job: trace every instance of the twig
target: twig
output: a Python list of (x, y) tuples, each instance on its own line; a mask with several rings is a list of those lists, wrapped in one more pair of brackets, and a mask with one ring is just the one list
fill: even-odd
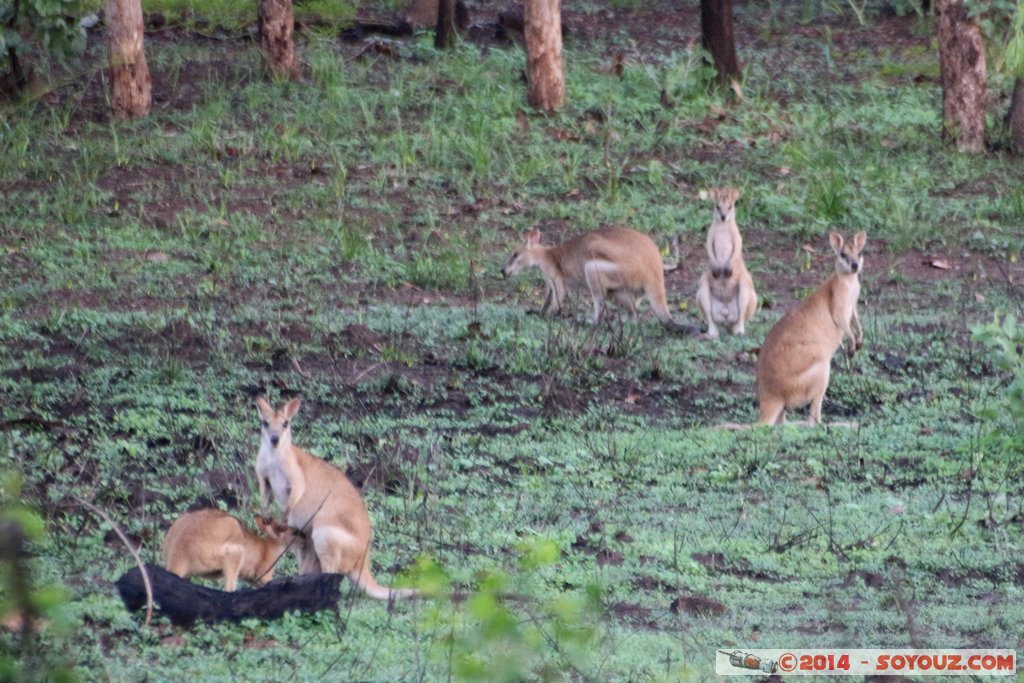
[(365, 376), (378, 369), (387, 365), (386, 363), (375, 363), (370, 366), (358, 374), (349, 384), (351, 386), (358, 384)]
[(298, 374), (304, 378), (308, 379), (310, 378), (309, 374), (304, 371), (299, 364), (298, 359), (292, 356), (291, 360), (293, 368)]
[(134, 548), (118, 524), (103, 510), (94, 504), (77, 496), (73, 496), (78, 502), (105, 520), (112, 528), (122, 541), (134, 558), (140, 571), (146, 592), (147, 600), (147, 608), (144, 626), (149, 626), (152, 619), (154, 602), (152, 585), (148, 573), (137, 549)]

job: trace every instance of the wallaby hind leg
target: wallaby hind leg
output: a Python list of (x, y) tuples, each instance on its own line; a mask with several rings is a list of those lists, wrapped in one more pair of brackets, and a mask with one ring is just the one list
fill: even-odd
[(595, 261), (587, 261), (584, 267), (584, 278), (593, 301), (594, 313), (592, 323), (597, 324), (601, 318), (604, 301), (610, 291), (616, 288), (619, 270), (616, 264), (606, 261)]
[(807, 424), (814, 426), (821, 424), (821, 415), (823, 402), (829, 382), (831, 366), (831, 361), (829, 360), (817, 365), (819, 374), (816, 381), (812, 381), (810, 388), (811, 396), (811, 405)]
[(753, 289), (746, 283), (741, 283), (737, 293), (737, 298), (738, 318), (732, 329), (733, 334), (741, 336), (745, 335), (745, 323), (752, 318), (756, 308), (756, 295)]
[(759, 418), (756, 424), (757, 426), (770, 425), (782, 425), (785, 421), (785, 402), (778, 398), (772, 397), (770, 398), (761, 398), (759, 406)]
[(696, 299), (699, 306), (707, 322), (708, 329), (700, 338), (707, 339), (715, 339), (719, 336), (719, 332), (712, 315), (712, 304), (710, 291), (709, 276), (706, 271), (701, 277)]
[(340, 528), (327, 528), (314, 531), (311, 541), (315, 549), (321, 571), (327, 573), (348, 573), (358, 565), (365, 548), (360, 550), (354, 538)]
[(821, 424), (821, 418), (822, 406), (825, 394), (822, 392), (813, 398), (811, 404), (806, 424), (809, 426), (816, 426)]
[(166, 568), (169, 572), (185, 579), (189, 574), (190, 567), (188, 562), (184, 558), (178, 557), (173, 558), (165, 558)]
[(637, 297), (632, 292), (624, 288), (616, 290), (613, 294), (614, 301), (628, 313), (632, 321), (636, 322), (638, 318), (636, 306), (637, 302)]
[(244, 550), (239, 546), (230, 543), (223, 550), (223, 564), (224, 590), (228, 592), (236, 591), (237, 583), (244, 557)]

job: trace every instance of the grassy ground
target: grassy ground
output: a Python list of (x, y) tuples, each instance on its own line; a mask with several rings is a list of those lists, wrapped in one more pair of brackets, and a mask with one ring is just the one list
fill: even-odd
[[(0, 138), (0, 369), (2, 468), (23, 478), (25, 499), (45, 514), (49, 536), (36, 546), (36, 580), (65, 586), (69, 596), (43, 650), (88, 680), (521, 680), (708, 680), (718, 647), (1024, 647), (1023, 485), (1016, 457), (988, 438), (999, 425), (1005, 378), (970, 329), (1018, 306), (1024, 171), (998, 151), (978, 157), (952, 155), (939, 140), (940, 95), (928, 25), (913, 17), (871, 16), (866, 28), (809, 2), (795, 25), (790, 7), (739, 6), (738, 23), (747, 79), (742, 103), (707, 93), (700, 59), (679, 37), (697, 36), (696, 9), (619, 5), (567, 8), (568, 107), (552, 118), (525, 109), (521, 49), (489, 42), (438, 54), (425, 36), (399, 43), (304, 34), (305, 83), (266, 83), (252, 45), (169, 29), (147, 38), (156, 102), (152, 117), (124, 124), (107, 121), (101, 74), (54, 90), (31, 105), (4, 110)], [(294, 427), (295, 442), (341, 466), (362, 488), (375, 525), (374, 570), (383, 584), (406, 580), (472, 594), (386, 606), (352, 594), (335, 614), (179, 630), (161, 622), (146, 630), (124, 609), (110, 583), (133, 564), (113, 534), (75, 499), (89, 498), (117, 519), (153, 562), (169, 522), (194, 503), (216, 504), (247, 518), (256, 511), (257, 395), (305, 400)], [(763, 307), (745, 337), (703, 343), (662, 332), (654, 321), (586, 326), (587, 302), (567, 321), (537, 316), (543, 290), (536, 274), (501, 282), (500, 265), (526, 229), (537, 225), (551, 241), (607, 223), (629, 223), (667, 246), (679, 236), (683, 266), (666, 277), (676, 317), (690, 322), (709, 208), (695, 198), (698, 189), (727, 182), (744, 189), (737, 214)], [(856, 420), (859, 429), (718, 431), (714, 424), (754, 419), (752, 355), (774, 321), (829, 273), (828, 230), (869, 232), (861, 305), (867, 347), (854, 358), (836, 357), (825, 418)], [(622, 78), (606, 73), (616, 51), (626, 54)]]

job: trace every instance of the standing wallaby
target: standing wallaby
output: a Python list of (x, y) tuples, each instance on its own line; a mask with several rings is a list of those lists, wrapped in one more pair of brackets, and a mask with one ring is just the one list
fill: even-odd
[(163, 547), (165, 565), (168, 571), (184, 578), (195, 576), (214, 579), (223, 578), (225, 591), (235, 591), (239, 577), (258, 586), (272, 579), (276, 562), (296, 538), (296, 532), (288, 527), (265, 518), (257, 518), (256, 524), (267, 536), (261, 537), (246, 529), (235, 517), (216, 509), (202, 509), (186, 513), (177, 519), (167, 532)]
[(753, 317), (757, 306), (757, 298), (752, 279), (743, 259), (742, 251), (743, 243), (735, 218), (735, 204), (740, 195), (739, 189), (729, 187), (700, 192), (701, 199), (712, 199), (714, 204), (713, 219), (708, 231), (706, 246), (709, 260), (708, 268), (701, 275), (696, 298), (709, 327), (703, 338), (714, 339), (719, 336), (718, 324), (737, 335), (745, 335), (745, 323)]
[(414, 589), (392, 589), (379, 585), (371, 574), (370, 552), (371, 524), (367, 510), (358, 492), (345, 475), (336, 467), (292, 444), (290, 427), (292, 419), (300, 407), (300, 399), (292, 399), (281, 409), (275, 411), (262, 397), (256, 401), (261, 423), (261, 443), (256, 466), (263, 515), (267, 516), (271, 491), (289, 526), (303, 531), (307, 538), (300, 562), (300, 573), (328, 572), (345, 574), (369, 596), (379, 599), (401, 598), (418, 594)]
[(601, 318), (604, 301), (610, 299), (626, 309), (636, 319), (636, 304), (639, 298), (646, 297), (655, 316), (665, 328), (689, 334), (699, 332), (696, 327), (677, 323), (672, 319), (667, 303), (661, 254), (651, 238), (637, 231), (621, 227), (608, 227), (579, 235), (558, 246), (545, 246), (540, 244), (541, 233), (537, 230), (527, 232), (525, 243), (513, 252), (503, 270), (504, 276), (509, 277), (528, 267), (535, 266), (540, 269), (548, 287), (543, 312), (560, 313), (569, 287), (585, 283), (593, 300), (594, 312), (592, 322), (597, 323)]
[(811, 404), (807, 425), (821, 424), (822, 405), (829, 381), (831, 359), (845, 337), (849, 339), (848, 353), (852, 355), (863, 343), (863, 331), (856, 308), (860, 290), (859, 274), (863, 267), (861, 252), (867, 239), (866, 232), (859, 232), (848, 245), (840, 234), (832, 233), (829, 239), (836, 256), (835, 273), (812, 294), (778, 321), (768, 333), (759, 353), (756, 372), (759, 407), (758, 425), (772, 425), (784, 423), (786, 410)]

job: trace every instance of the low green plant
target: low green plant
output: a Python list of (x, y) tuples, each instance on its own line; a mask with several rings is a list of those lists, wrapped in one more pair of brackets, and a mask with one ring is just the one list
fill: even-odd
[(986, 417), (997, 421), (997, 432), (1004, 444), (1005, 449), (1017, 452), (1024, 446), (1024, 328), (1018, 322), (1015, 314), (1007, 314), (1001, 318), (997, 315), (987, 324), (975, 326), (972, 331), (974, 338), (990, 349), (993, 361), (1004, 374), (1005, 390), (991, 411), (986, 413)]

